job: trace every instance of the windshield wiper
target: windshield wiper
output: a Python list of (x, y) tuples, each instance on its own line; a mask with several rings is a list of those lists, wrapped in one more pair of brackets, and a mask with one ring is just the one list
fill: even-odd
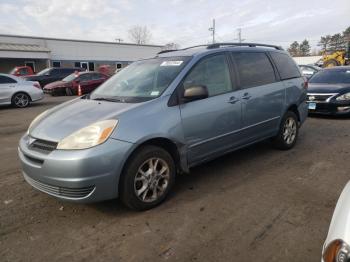
[(123, 102), (125, 101), (119, 98), (115, 98), (103, 97), (97, 97), (91, 100), (102, 101), (117, 102)]

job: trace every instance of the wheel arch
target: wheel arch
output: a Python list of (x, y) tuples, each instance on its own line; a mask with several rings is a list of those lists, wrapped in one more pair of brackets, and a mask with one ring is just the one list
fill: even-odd
[(28, 92), (21, 90), (20, 90), (16, 91), (16, 92), (12, 94), (11, 99), (11, 103), (15, 95), (20, 94), (18, 93), (23, 93), (27, 95), (28, 95), (28, 96), (30, 100), (30, 102), (32, 102), (32, 98), (30, 94)]
[(299, 107), (295, 104), (293, 104), (289, 106), (285, 113), (289, 111), (290, 111), (296, 114), (299, 124), (301, 120), (300, 115), (298, 108)]
[(174, 159), (177, 170), (177, 172), (189, 172), (187, 164), (186, 154), (182, 153), (184, 149), (180, 149), (184, 146), (178, 144), (172, 140), (168, 138), (162, 137), (152, 137), (154, 138), (149, 138), (146, 140), (142, 141), (135, 146), (129, 154), (124, 162), (122, 169), (123, 174), (124, 170), (132, 156), (138, 152), (142, 147), (149, 145), (157, 146), (167, 151), (172, 157)]

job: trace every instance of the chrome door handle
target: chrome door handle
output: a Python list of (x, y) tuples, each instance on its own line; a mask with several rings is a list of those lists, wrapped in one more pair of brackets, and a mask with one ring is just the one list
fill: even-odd
[(240, 100), (233, 96), (231, 98), (230, 96), (228, 103), (234, 104), (238, 102)]
[(252, 96), (248, 94), (250, 93), (245, 93), (242, 98), (242, 99), (247, 100), (249, 100), (251, 97)]

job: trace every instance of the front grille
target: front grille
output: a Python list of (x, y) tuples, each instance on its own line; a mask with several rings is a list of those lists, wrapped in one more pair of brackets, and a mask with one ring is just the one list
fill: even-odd
[(308, 94), (307, 96), (307, 100), (311, 102), (324, 102), (331, 97), (335, 95), (336, 94)]
[(58, 197), (64, 197), (74, 199), (78, 199), (86, 197), (93, 191), (95, 187), (93, 186), (86, 187), (82, 188), (71, 188), (54, 186), (46, 184), (43, 183), (33, 179), (24, 174), (24, 177), (29, 184), (35, 188), (48, 194)]
[(35, 139), (33, 143), (31, 143), (29, 147), (30, 149), (38, 151), (44, 153), (49, 153), (56, 149), (58, 143), (56, 142), (48, 141), (39, 139)]

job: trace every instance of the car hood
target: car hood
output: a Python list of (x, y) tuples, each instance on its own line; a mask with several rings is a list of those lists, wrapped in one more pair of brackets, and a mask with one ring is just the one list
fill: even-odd
[(35, 138), (57, 142), (76, 131), (98, 121), (110, 119), (117, 119), (119, 114), (129, 109), (142, 105), (143, 103), (132, 104), (130, 103), (120, 103), (77, 98), (59, 105), (47, 111), (43, 117), (31, 128), (29, 135)]
[(350, 84), (325, 84), (313, 83), (309, 83), (308, 88), (308, 93), (341, 93), (350, 92)]
[(71, 86), (71, 82), (59, 81), (55, 81), (55, 82), (45, 85), (45, 87), (43, 88), (48, 89), (52, 89), (60, 87), (66, 87)]

